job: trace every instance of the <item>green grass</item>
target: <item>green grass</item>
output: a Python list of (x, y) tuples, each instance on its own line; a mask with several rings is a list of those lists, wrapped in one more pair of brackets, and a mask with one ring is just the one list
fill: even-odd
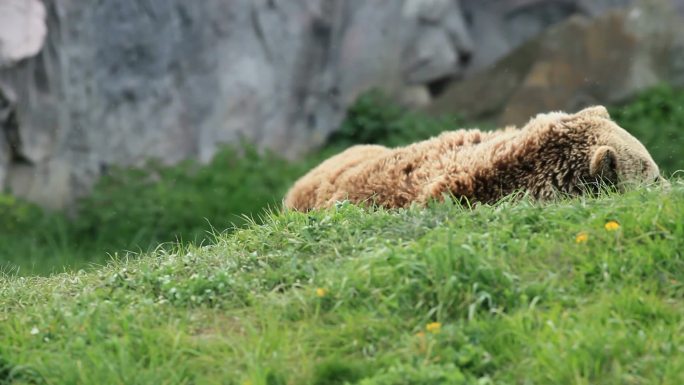
[[(682, 384), (684, 375), (684, 180), (674, 180), (671, 190), (648, 189), (590, 199), (581, 198), (540, 205), (525, 200), (467, 209), (450, 203), (393, 211), (361, 209), (344, 203), (331, 210), (308, 213), (275, 213), (264, 216), (263, 222), (219, 237), (208, 247), (180, 246), (161, 250), (138, 259), (116, 261), (103, 268), (44, 277), (0, 277), (0, 383), (19, 384), (459, 384)], [(610, 232), (603, 227), (609, 221), (618, 221), (620, 229)], [(585, 231), (588, 241), (577, 244), (576, 235)], [(439, 330), (426, 331), (427, 324), (440, 322)]]

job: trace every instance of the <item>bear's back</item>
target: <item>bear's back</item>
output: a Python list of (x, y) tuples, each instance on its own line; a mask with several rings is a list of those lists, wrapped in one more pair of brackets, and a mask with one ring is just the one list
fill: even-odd
[(392, 150), (380, 145), (355, 145), (338, 154), (327, 159), (298, 180), (288, 192), (284, 200), (285, 207), (303, 211), (309, 210), (315, 207), (322, 207), (327, 200), (338, 178), (356, 168), (361, 167), (366, 163), (388, 154), (392, 152)]

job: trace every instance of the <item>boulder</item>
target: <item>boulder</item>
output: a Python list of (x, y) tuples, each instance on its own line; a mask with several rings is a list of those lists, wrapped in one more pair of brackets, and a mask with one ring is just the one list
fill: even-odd
[(473, 74), (484, 68), (493, 64), (504, 56), (524, 43), (536, 37), (548, 28), (573, 16), (578, 15), (594, 18), (612, 9), (626, 7), (632, 4), (635, 0), (471, 0), (462, 2), (464, 17), (468, 23), (476, 50), (471, 64), (468, 69), (467, 74)]
[(582, 16), (575, 16), (551, 28), (539, 37), (521, 46), (489, 68), (451, 86), (426, 109), (433, 114), (460, 113), (470, 118), (481, 119), (494, 118), (500, 124), (521, 124), (540, 111), (560, 110), (573, 111), (591, 104), (612, 104), (621, 102), (640, 91), (663, 82), (676, 85), (684, 85), (684, 22), (678, 12), (665, 2), (650, 1), (627, 9), (610, 11), (594, 19)]
[(7, 66), (26, 58), (36, 55), (41, 50), (46, 35), (45, 10), (43, 3), (38, 0), (3, 0), (0, 4), (0, 68)]

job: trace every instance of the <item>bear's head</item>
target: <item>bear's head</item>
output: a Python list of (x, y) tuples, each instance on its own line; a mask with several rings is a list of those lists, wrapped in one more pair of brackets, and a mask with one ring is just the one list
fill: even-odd
[(570, 160), (568, 167), (574, 168), (575, 173), (580, 173), (580, 178), (587, 182), (602, 181), (615, 186), (618, 190), (623, 191), (637, 185), (657, 182), (668, 183), (660, 177), (660, 170), (642, 143), (613, 121), (605, 107), (601, 106), (592, 106), (584, 109), (574, 114), (555, 112), (538, 115), (528, 123), (528, 127), (548, 133), (550, 137), (562, 137), (566, 140), (561, 142), (569, 155)]

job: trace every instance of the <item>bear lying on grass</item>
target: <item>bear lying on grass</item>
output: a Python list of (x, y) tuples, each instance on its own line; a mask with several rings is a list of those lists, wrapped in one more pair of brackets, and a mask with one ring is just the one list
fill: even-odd
[(423, 204), (433, 199), (442, 199), (445, 194), (450, 194), (462, 201), (490, 203), (516, 191), (525, 192), (537, 199), (550, 199), (558, 194), (577, 195), (592, 191), (597, 192), (602, 181), (621, 190), (632, 184), (653, 182), (659, 179), (659, 169), (644, 146), (635, 138), (611, 120), (607, 110), (601, 106), (594, 106), (572, 114), (557, 112), (536, 115), (521, 129), (511, 127), (497, 131), (461, 130), (443, 133), (437, 137), (404, 147), (392, 149), (377, 145), (360, 145), (354, 146), (328, 159), (298, 180), (290, 190), (284, 200), (285, 207), (302, 211), (330, 206), (339, 201), (348, 200), (354, 203), (368, 203), (390, 208), (405, 207), (414, 202)]

